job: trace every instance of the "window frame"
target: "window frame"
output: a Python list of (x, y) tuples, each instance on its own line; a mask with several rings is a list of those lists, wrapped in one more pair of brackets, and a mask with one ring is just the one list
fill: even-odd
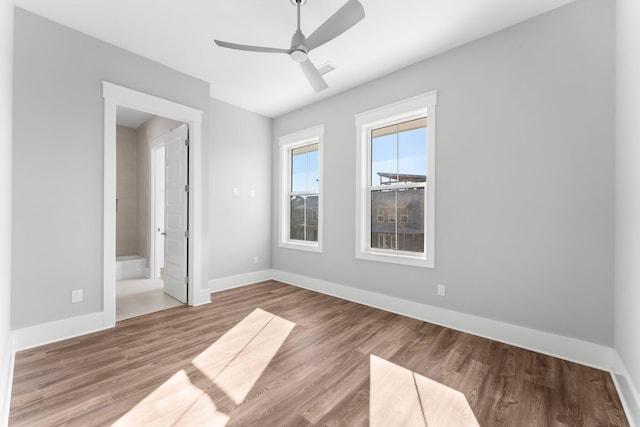
[[(436, 117), (437, 91), (433, 91), (355, 115), (356, 135), (356, 246), (355, 255), (357, 259), (392, 263), (430, 268), (435, 268), (435, 164), (436, 142)], [(413, 254), (403, 251), (390, 251), (371, 247), (371, 185), (370, 181), (371, 169), (371, 130), (427, 116), (427, 174), (425, 186), (424, 235), (424, 252)]]
[[(323, 252), (323, 152), (324, 124), (290, 134), (279, 137), (279, 145), (280, 159), (279, 166), (280, 170), (279, 205), (279, 247), (314, 252)], [(290, 201), (292, 177), (292, 161), (291, 156), (293, 150), (310, 144), (318, 144), (318, 208), (317, 212), (318, 232), (318, 242), (290, 239), (290, 233)]]

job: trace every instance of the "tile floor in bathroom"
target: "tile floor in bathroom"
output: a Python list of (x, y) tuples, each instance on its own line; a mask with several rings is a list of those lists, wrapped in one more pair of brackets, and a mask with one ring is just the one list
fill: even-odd
[(163, 281), (160, 279), (131, 279), (116, 282), (116, 321), (118, 321), (182, 305), (181, 303), (163, 292)]

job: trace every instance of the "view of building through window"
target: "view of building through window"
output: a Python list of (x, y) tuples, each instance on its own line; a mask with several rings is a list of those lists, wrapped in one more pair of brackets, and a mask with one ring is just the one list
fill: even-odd
[(412, 252), (424, 252), (425, 223), (425, 200), (427, 168), (427, 119), (426, 117), (372, 130), (371, 135), (371, 248), (385, 249)]
[(291, 178), (290, 201), (290, 240), (297, 240), (318, 242), (318, 193), (319, 189), (318, 176), (318, 142), (291, 149)]

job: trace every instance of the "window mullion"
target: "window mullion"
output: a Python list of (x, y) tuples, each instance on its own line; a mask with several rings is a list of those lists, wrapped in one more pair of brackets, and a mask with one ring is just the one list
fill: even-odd
[(400, 169), (400, 142), (398, 129), (398, 125), (396, 125), (396, 135), (395, 133), (396, 139), (396, 180), (399, 181)]
[[(393, 245), (393, 249), (396, 250), (398, 249), (398, 189), (395, 189), (395, 196), (394, 211), (395, 209), (394, 218), (395, 218), (394, 227), (395, 245)], [(396, 163), (397, 181), (399, 181), (400, 173), (400, 140), (399, 127), (400, 126), (396, 125)]]
[(319, 195), (319, 192), (317, 191), (308, 191), (306, 192), (293, 192), (289, 193), (291, 197), (292, 196), (315, 196)]
[(396, 190), (395, 193), (395, 202), (394, 206), (395, 212), (395, 220), (394, 224), (395, 234), (395, 242), (394, 249), (398, 251), (398, 219), (399, 221), (398, 214), (398, 190)]
[(303, 240), (306, 241), (307, 239), (307, 199), (305, 196), (303, 199)]
[(422, 188), (426, 188), (425, 182), (415, 182), (417, 183), (401, 184), (392, 184), (380, 186), (370, 186), (368, 191), (380, 191), (389, 190), (389, 191), (398, 189), (402, 190), (403, 189)]

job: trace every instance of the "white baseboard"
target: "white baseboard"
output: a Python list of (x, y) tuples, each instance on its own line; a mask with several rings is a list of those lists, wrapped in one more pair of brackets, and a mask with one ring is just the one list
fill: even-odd
[(199, 288), (194, 289), (194, 296), (193, 301), (189, 301), (189, 305), (194, 306), (198, 306), (205, 305), (211, 303), (211, 292), (209, 289), (209, 284), (210, 283), (206, 282), (206, 289), (197, 289)]
[(413, 318), (534, 351), (610, 372), (619, 395), (631, 427), (640, 427), (640, 398), (629, 377), (625, 368), (617, 353), (613, 348), (572, 338), (436, 307), (309, 277), (277, 270), (263, 270), (257, 272), (210, 280), (209, 285), (211, 293), (244, 286), (258, 282), (273, 279), (285, 283)]
[(15, 352), (78, 336), (94, 332), (105, 329), (114, 325), (105, 325), (104, 316), (103, 312), (98, 312), (80, 316), (61, 320), (19, 329), (13, 331), (14, 347)]
[[(60, 320), (19, 329), (13, 331), (14, 347), (14, 351), (20, 351), (79, 336), (114, 327), (115, 325), (115, 316), (108, 316), (106, 312), (95, 312), (89, 314)], [(208, 288), (203, 290), (195, 289), (195, 305), (202, 305), (210, 302), (210, 292)]]
[(576, 339), (462, 313), (377, 293), (291, 273), (273, 270), (273, 279), (293, 285), (388, 311), (501, 342), (603, 370), (610, 371), (613, 362), (612, 348)]
[(15, 355), (13, 343), (13, 336), (11, 332), (9, 335), (6, 350), (0, 365), (2, 372), (0, 372), (0, 426), (8, 426), (12, 386), (14, 367)]
[[(613, 349), (605, 346), (537, 330), (419, 303), (348, 286), (277, 270), (261, 270), (254, 272), (210, 280), (208, 284), (210, 293), (216, 292), (266, 280), (273, 279), (296, 286), (414, 318), (553, 356), (585, 365), (609, 371), (614, 367)], [(105, 329), (114, 325), (106, 325), (103, 312), (99, 312), (20, 329), (13, 331), (14, 350), (18, 351)]]
[(629, 375), (625, 366), (617, 351), (613, 349), (614, 357), (614, 361), (611, 375), (621, 400), (631, 427), (640, 427), (640, 395), (639, 391), (630, 379)]
[(267, 280), (272, 279), (274, 272), (273, 270), (262, 270), (258, 271), (232, 276), (209, 280), (209, 288), (212, 293), (244, 286), (255, 283)]
[[(210, 280), (208, 284), (211, 293), (272, 279), (285, 283), (432, 323), (585, 365), (611, 372), (628, 417), (633, 427), (640, 427), (638, 416), (640, 405), (638, 391), (630, 381), (623, 363), (615, 350), (609, 347), (580, 340), (445, 309), (305, 276), (277, 270), (261, 270), (254, 272)], [(12, 332), (13, 342), (8, 357), (10, 366), (4, 361), (1, 390), (11, 387), (11, 379), (5, 380), (6, 372), (11, 371), (7, 377), (11, 378), (13, 370), (14, 351), (18, 351), (105, 329), (114, 325), (105, 325), (104, 314), (99, 312), (16, 330)]]

